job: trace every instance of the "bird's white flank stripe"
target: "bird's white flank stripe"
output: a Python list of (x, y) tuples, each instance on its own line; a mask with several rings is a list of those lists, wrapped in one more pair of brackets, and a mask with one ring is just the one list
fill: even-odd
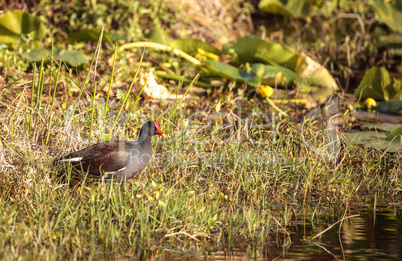
[(121, 171), (126, 169), (126, 166), (124, 166), (124, 167), (116, 171), (117, 172)]
[(82, 157), (76, 157), (74, 158), (63, 159), (59, 161), (66, 162), (78, 162), (82, 160), (84, 158)]
[(114, 175), (118, 173), (118, 172), (126, 169), (126, 166), (124, 166), (124, 167), (115, 171), (112, 171), (106, 172), (106, 176), (109, 175)]

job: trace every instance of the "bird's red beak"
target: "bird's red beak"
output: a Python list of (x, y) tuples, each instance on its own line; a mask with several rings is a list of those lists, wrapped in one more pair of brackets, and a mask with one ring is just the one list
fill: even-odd
[(162, 130), (161, 130), (158, 122), (156, 121), (154, 121), (155, 126), (157, 130), (156, 133), (159, 135), (163, 135), (164, 134)]

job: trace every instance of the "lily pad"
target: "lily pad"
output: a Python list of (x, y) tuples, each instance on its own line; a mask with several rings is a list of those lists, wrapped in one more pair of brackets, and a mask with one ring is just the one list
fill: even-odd
[(258, 6), (261, 11), (270, 13), (282, 15), (287, 17), (296, 18), (301, 18), (306, 19), (309, 14), (309, 2), (302, 0), (261, 0)]
[[(71, 66), (75, 67), (79, 66), (88, 62), (88, 59), (85, 53), (81, 51), (63, 51), (59, 48), (55, 48), (53, 53), (54, 57), (57, 61), (63, 61), (70, 65)], [(30, 62), (38, 62), (42, 61), (42, 59), (47, 62), (51, 60), (51, 50), (41, 49), (43, 48), (38, 48), (23, 54), (22, 56)]]
[(127, 40), (127, 35), (123, 35), (119, 33), (115, 33), (117, 32), (113, 33), (109, 33), (110, 36), (114, 42), (120, 40)]
[[(101, 29), (83, 29), (83, 30), (75, 32), (70, 34), (67, 39), (71, 42), (82, 42), (87, 41), (98, 42), (99, 39), (101, 35), (102, 31)], [(108, 33), (104, 31), (103, 33), (102, 42), (103, 43), (109, 42), (113, 42), (114, 40)]]
[(314, 101), (314, 103), (322, 104), (326, 102), (328, 99), (334, 95), (334, 89), (322, 86), (315, 86), (303, 84), (302, 83), (299, 87), (298, 91), (300, 92), (302, 98), (307, 100)]
[(400, 127), (401, 126), (400, 124), (382, 123), (378, 123), (374, 124), (362, 124), (361, 126), (362, 128), (366, 128), (371, 130), (382, 131), (391, 132)]
[(284, 47), (280, 44), (276, 43), (271, 43), (254, 36), (248, 36), (238, 39), (236, 43), (228, 45), (224, 48), (229, 49), (233, 49), (241, 62), (261, 62), (267, 64), (277, 64), (290, 69), (295, 70), (298, 58), (298, 55)]
[(44, 38), (46, 34), (46, 29), (42, 22), (36, 17), (26, 12), (19, 10), (14, 10), (6, 13), (0, 16), (0, 43), (8, 44), (12, 46), (18, 43), (25, 43), (32, 40), (36, 41), (40, 40)]
[(76, 67), (80, 65), (85, 64), (88, 62), (88, 59), (85, 53), (80, 51), (63, 51), (65, 52), (60, 52), (59, 54), (55, 56), (56, 60), (64, 61), (65, 62), (74, 67)]
[(391, 113), (398, 114), (402, 114), (402, 101), (400, 100), (392, 100), (384, 102), (379, 102), (375, 108), (374, 106), (374, 109), (380, 112)]
[(366, 145), (381, 150), (387, 149), (390, 152), (395, 152), (402, 149), (402, 137), (395, 137), (398, 135), (402, 135), (402, 128), (401, 124), (379, 123), (373, 124), (364, 124), (361, 126), (364, 130), (360, 132), (352, 133), (344, 133), (346, 140), (355, 144), (362, 145)]
[(388, 136), (386, 132), (368, 131), (352, 133), (343, 133), (345, 138), (347, 141), (357, 145), (363, 145), (367, 146), (372, 147), (378, 150), (386, 150), (389, 152), (394, 153), (398, 151), (402, 151), (402, 138), (396, 138), (391, 141), (387, 140), (387, 136)]
[[(334, 91), (338, 90), (338, 86), (335, 80), (332, 76), (327, 69), (317, 62), (307, 56), (300, 56), (296, 65), (295, 72), (302, 77), (307, 79), (310, 85), (322, 87), (322, 92), (329, 92), (331, 97)], [(326, 100), (329, 96), (324, 99)]]
[(49, 50), (41, 48), (38, 48), (34, 49), (29, 52), (23, 53), (22, 56), (30, 62), (39, 62), (43, 59), (46, 61), (50, 61), (50, 56), (51, 52)]
[(355, 96), (359, 99), (363, 100), (367, 98), (372, 98), (378, 101), (383, 101), (383, 100), (387, 101), (395, 95), (395, 91), (392, 84), (391, 85), (391, 80), (388, 71), (383, 67), (373, 67), (367, 71), (355, 92)]
[(307, 56), (300, 56), (284, 47), (280, 44), (274, 44), (263, 40), (254, 36), (248, 36), (239, 39), (236, 43), (225, 46), (227, 50), (233, 49), (241, 62), (258, 62), (273, 66), (262, 68), (261, 65), (254, 65), (253, 72), (257, 72), (257, 76), (260, 76), (263, 84), (273, 84), (268, 81), (274, 79), (278, 84), (278, 78), (273, 79), (274, 73), (276, 78), (278, 73), (284, 74), (286, 84), (295, 79), (299, 83), (305, 82), (299, 90), (304, 94), (305, 98), (310, 98), (316, 102), (323, 103), (334, 94), (338, 87), (334, 79), (327, 69)]
[(164, 30), (158, 26), (157, 26), (147, 34), (147, 38), (148, 38), (154, 42), (157, 43), (161, 44), (168, 45), (172, 40)]
[(377, 16), (380, 23), (384, 23), (385, 24), (392, 30), (398, 32), (402, 32), (402, 4), (400, 3), (393, 4), (388, 2), (389, 1), (377, 0), (371, 0), (370, 5), (374, 11)]
[(235, 67), (230, 65), (221, 63), (214, 60), (206, 60), (203, 64), (210, 70), (215, 73), (229, 79), (239, 80), (245, 82), (251, 86), (255, 86), (260, 84), (260, 79), (255, 73), (251, 72), (246, 72)]
[(375, 112), (355, 111), (351, 111), (351, 115), (357, 119), (364, 121), (375, 122), (398, 124), (402, 124), (402, 116)]
[(380, 48), (386, 46), (398, 47), (402, 47), (402, 35), (398, 33), (390, 33), (392, 34), (382, 35), (378, 37), (378, 42), (374, 45), (378, 48)]
[(392, 140), (399, 138), (397, 137), (398, 135), (400, 140), (402, 140), (402, 126), (401, 126), (397, 128), (392, 131), (386, 138), (386, 140)]
[(189, 38), (187, 39), (180, 39), (172, 40), (168, 45), (172, 47), (180, 50), (186, 53), (192, 54), (196, 53), (199, 49), (201, 49), (205, 51), (219, 55), (221, 52), (220, 50), (206, 43), (196, 39)]
[(291, 83), (295, 82), (296, 83), (302, 83), (303, 79), (297, 74), (293, 71), (287, 68), (283, 67), (279, 65), (267, 65), (259, 63), (252, 65), (252, 71), (256, 73), (257, 76), (261, 78), (261, 84), (269, 85), (274, 86), (275, 84), (281, 86), (287, 86)]

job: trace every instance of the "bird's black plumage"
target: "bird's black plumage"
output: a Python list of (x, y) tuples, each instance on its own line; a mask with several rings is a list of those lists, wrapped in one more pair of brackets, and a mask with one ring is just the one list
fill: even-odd
[(159, 126), (158, 122), (154, 121), (149, 121), (142, 126), (137, 141), (112, 141), (102, 142), (72, 153), (58, 160), (60, 162), (68, 162), (72, 164), (77, 168), (87, 171), (91, 174), (98, 176), (105, 176), (106, 178), (123, 179), (128, 179), (133, 177), (145, 168), (150, 163), (152, 156), (152, 145), (151, 141), (153, 136), (157, 134), (162, 135), (163, 133)]

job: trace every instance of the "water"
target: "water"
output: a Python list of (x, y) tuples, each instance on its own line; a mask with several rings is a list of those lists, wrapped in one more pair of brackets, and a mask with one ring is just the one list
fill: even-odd
[(393, 211), (385, 209), (379, 212), (361, 213), (359, 217), (355, 217), (341, 227), (339, 232), (339, 226), (336, 226), (322, 235), (322, 237), (314, 242), (295, 242), (286, 253), (285, 258), (300, 260), (304, 260), (308, 259), (313, 260), (390, 260), (402, 260), (402, 220)]
[(253, 243), (245, 241), (236, 246), (234, 250), (228, 251), (223, 245), (217, 246), (212, 241), (198, 246), (195, 251), (193, 247), (187, 250), (182, 246), (174, 246), (140, 250), (137, 255), (133, 256), (107, 252), (95, 254), (97, 260), (150, 260), (154, 261), (187, 260), (402, 260), (402, 214), (385, 208), (375, 211), (361, 211), (359, 216), (345, 220), (341, 227), (339, 223), (312, 241), (311, 238), (329, 227), (331, 223), (321, 221), (321, 224), (314, 224), (315, 228), (308, 224), (299, 224), (292, 227), (289, 238), (283, 234), (274, 236), (262, 244), (257, 242)]
[(297, 232), (291, 234), (291, 241), (290, 245), (281, 247), (280, 245), (288, 243), (284, 239), (277, 241), (270, 241), (261, 246), (254, 247), (250, 244), (240, 247), (235, 251), (228, 252), (224, 250), (218, 251), (214, 250), (209, 252), (204, 250), (194, 253), (188, 252), (184, 253), (175, 249), (167, 249), (150, 254), (145, 260), (402, 260), (402, 222), (401, 215), (389, 209), (382, 209), (381, 211), (369, 212), (361, 212), (360, 216), (352, 218), (344, 222), (340, 229), (340, 224), (334, 226), (323, 234), (312, 241), (303, 238), (310, 238), (326, 228), (329, 225), (321, 226), (317, 233), (311, 226), (301, 225), (297, 225)]

